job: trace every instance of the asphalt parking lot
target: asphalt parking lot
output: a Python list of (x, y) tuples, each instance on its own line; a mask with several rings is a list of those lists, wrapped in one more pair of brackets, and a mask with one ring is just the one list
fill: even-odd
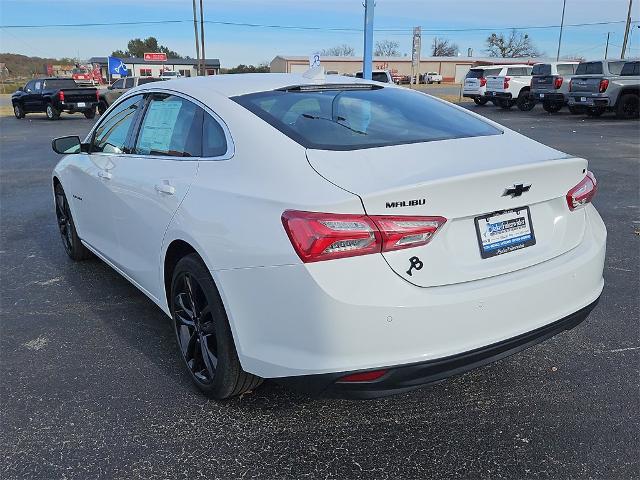
[(538, 107), (532, 112), (503, 111), (490, 106), (469, 108), (548, 145), (588, 159), (601, 188), (594, 202), (609, 230), (604, 292), (600, 303), (584, 324), (515, 356), (448, 381), (399, 396), (364, 402), (308, 398), (268, 381), (255, 392), (221, 404), (208, 400), (193, 389), (178, 360), (168, 319), (146, 297), (99, 260), (72, 264), (60, 243), (51, 198), (50, 173), (58, 157), (50, 149), (51, 137), (88, 131), (92, 122), (76, 114), (51, 123), (38, 114), (23, 120), (0, 118), (0, 327), (1, 411), (0, 474), (3, 478), (71, 479), (100, 478), (478, 478), (627, 479), (640, 477), (640, 311), (639, 304), (640, 198), (640, 124), (605, 116), (597, 119), (570, 116), (566, 111), (552, 118)]

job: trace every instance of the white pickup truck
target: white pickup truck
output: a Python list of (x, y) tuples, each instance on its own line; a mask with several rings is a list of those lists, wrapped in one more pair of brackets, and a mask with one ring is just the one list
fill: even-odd
[(509, 109), (515, 105), (522, 111), (529, 111), (536, 105), (530, 95), (530, 87), (532, 76), (532, 66), (526, 65), (515, 65), (513, 66), (508, 66), (505, 73), (499, 76), (491, 76), (487, 78), (486, 85), (486, 97), (494, 101), (497, 105), (504, 109)]
[(443, 76), (436, 72), (429, 72), (425, 74), (424, 75), (424, 83), (429, 84), (438, 83), (440, 85), (443, 80)]

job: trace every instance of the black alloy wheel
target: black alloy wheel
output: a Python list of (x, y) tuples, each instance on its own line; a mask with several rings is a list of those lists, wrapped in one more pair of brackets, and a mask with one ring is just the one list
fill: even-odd
[(207, 268), (197, 254), (190, 254), (178, 261), (173, 273), (170, 296), (170, 306), (174, 331), (182, 362), (196, 386), (207, 395), (217, 399), (223, 399), (241, 394), (254, 389), (263, 382), (261, 378), (246, 372), (241, 368), (227, 316), (215, 285)]
[(75, 261), (80, 261), (91, 257), (91, 253), (81, 242), (78, 236), (68, 202), (64, 190), (60, 184), (56, 183), (54, 189), (56, 217), (61, 238), (65, 251), (70, 258)]
[(524, 91), (526, 92), (521, 92), (517, 99), (517, 106), (520, 111), (531, 111), (535, 106), (535, 101), (528, 91)]
[(543, 102), (543, 108), (546, 112), (551, 113), (555, 113), (559, 112), (562, 108), (563, 104), (556, 102)]
[(623, 119), (632, 119), (640, 117), (640, 98), (637, 94), (631, 93), (621, 95), (621, 96), (616, 107), (616, 117)]

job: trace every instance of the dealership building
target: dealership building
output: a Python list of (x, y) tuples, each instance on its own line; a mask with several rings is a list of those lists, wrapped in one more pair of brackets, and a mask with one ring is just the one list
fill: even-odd
[[(452, 57), (424, 57), (420, 59), (419, 73), (436, 72), (442, 75), (445, 82), (461, 82), (471, 67), (482, 65), (505, 64), (519, 63), (532, 64), (542, 61), (541, 59), (531, 57), (502, 59), (504, 58)], [(362, 69), (362, 57), (320, 56), (321, 64), (327, 72), (342, 74), (354, 74)], [(271, 73), (301, 73), (309, 69), (309, 56), (292, 56), (278, 55), (270, 63)], [(373, 70), (389, 70), (392, 74), (405, 75), (412, 75), (412, 62), (410, 57), (373, 57)]]
[[(185, 77), (196, 76), (197, 68), (197, 59), (168, 59), (164, 61), (145, 60), (145, 58), (134, 57), (132, 58), (124, 58), (122, 59), (127, 68), (130, 76), (145, 76), (158, 77), (164, 69), (178, 72)], [(205, 59), (205, 67), (206, 75), (216, 75), (220, 73), (220, 59)], [(108, 57), (91, 57), (87, 63), (99, 65), (102, 73), (103, 78), (107, 79), (108, 67), (107, 69)]]

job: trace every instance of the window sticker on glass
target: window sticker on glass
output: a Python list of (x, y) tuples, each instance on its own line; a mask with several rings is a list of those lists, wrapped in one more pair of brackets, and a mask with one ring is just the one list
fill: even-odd
[(171, 142), (179, 112), (182, 106), (182, 102), (178, 100), (172, 101), (153, 101), (149, 106), (140, 135), (137, 150), (139, 154), (151, 154), (170, 151)]

